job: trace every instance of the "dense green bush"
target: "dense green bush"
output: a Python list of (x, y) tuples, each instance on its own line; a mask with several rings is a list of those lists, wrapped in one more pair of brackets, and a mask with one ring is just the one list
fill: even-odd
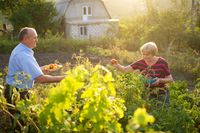
[(144, 16), (135, 16), (134, 18), (130, 19), (123, 19), (120, 21), (119, 28), (119, 37), (121, 41), (121, 44), (117, 45), (119, 47), (123, 49), (125, 49), (131, 51), (137, 51), (141, 45), (141, 40), (144, 35), (146, 28), (147, 30), (148, 25), (146, 25), (147, 18)]
[(88, 45), (89, 45), (89, 41), (87, 40), (79, 40), (65, 39), (62, 35), (56, 34), (58, 35), (49, 35), (44, 38), (40, 38), (36, 48), (36, 51), (41, 52), (60, 52), (58, 51), (67, 52), (77, 52), (81, 49), (85, 50)]
[(0, 53), (4, 54), (11, 53), (12, 49), (16, 46), (18, 42), (14, 40), (9, 40), (5, 38), (1, 37), (0, 38), (1, 42), (0, 40)]
[(102, 36), (102, 37), (95, 38), (91, 38), (89, 39), (90, 43), (91, 46), (100, 47), (104, 49), (109, 49), (115, 46), (117, 41), (117, 38), (113, 37), (106, 36)]
[[(187, 83), (183, 81), (177, 81), (173, 83), (168, 86), (170, 93), (170, 105), (166, 106), (165, 107), (164, 103), (160, 104), (159, 101), (155, 100), (145, 100), (141, 98), (141, 96), (144, 92), (142, 91), (145, 91), (142, 86), (141, 82), (141, 78), (134, 74), (122, 74), (117, 76), (120, 78), (116, 79), (115, 83), (118, 96), (123, 98), (125, 101), (125, 105), (127, 109), (124, 113), (125, 113), (124, 117), (121, 121), (123, 128), (126, 124), (127, 126), (128, 121), (132, 116), (132, 114), (136, 108), (137, 107), (145, 107), (149, 113), (153, 115), (154, 116), (156, 120), (154, 124), (150, 127), (157, 131), (162, 131), (167, 132), (167, 131), (179, 133), (195, 133), (200, 131), (199, 123), (200, 121), (200, 114), (199, 116), (200, 106), (199, 102), (200, 96), (200, 92), (198, 87), (193, 91), (188, 91), (187, 87)], [(142, 131), (146, 129), (145, 128), (140, 130)]]
[(172, 50), (170, 55), (167, 58), (167, 59), (169, 62), (170, 68), (175, 72), (180, 72), (187, 73), (191, 75), (192, 75), (193, 79), (195, 79), (199, 77), (200, 77), (200, 63), (199, 65), (200, 60), (199, 53), (198, 53), (190, 48), (187, 48), (187, 52), (186, 50), (182, 51), (176, 51)]
[(53, 18), (57, 15), (56, 10), (54, 6), (54, 3), (50, 1), (38, 0), (31, 0), (33, 1), (28, 1), (18, 2), (20, 3), (13, 7), (15, 11), (11, 14), (10, 20), (12, 23), (14, 27), (14, 32), (17, 33), (23, 27), (27, 26), (31, 26), (37, 29), (37, 32), (42, 36), (44, 36), (47, 31), (49, 30), (53, 31), (55, 29), (53, 28), (58, 28), (58, 24), (56, 24), (55, 19), (53, 21)]
[(199, 123), (200, 121), (200, 114), (199, 116), (200, 107), (199, 103), (200, 93), (199, 88), (195, 88), (195, 90), (193, 91), (189, 91), (187, 87), (187, 83), (184, 81), (176, 81), (169, 86), (170, 92), (170, 105), (168, 108), (164, 109), (155, 109), (152, 113), (157, 119), (156, 124), (158, 124), (159, 125), (155, 125), (158, 130), (175, 132), (178, 133), (189, 133), (187, 132), (195, 133), (200, 131)]
[(200, 52), (200, 42), (199, 44), (200, 40), (200, 27), (196, 27), (192, 30), (190, 29), (186, 30), (186, 33), (185, 38), (187, 42), (187, 43), (189, 46), (190, 47), (199, 52)]

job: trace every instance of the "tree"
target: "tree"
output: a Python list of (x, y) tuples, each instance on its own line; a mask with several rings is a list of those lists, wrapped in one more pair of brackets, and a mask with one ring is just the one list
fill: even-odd
[(56, 26), (56, 25), (53, 19), (57, 15), (56, 10), (54, 6), (54, 3), (50, 1), (38, 0), (1, 0), (0, 5), (2, 13), (7, 16), (8, 19), (10, 20), (14, 27), (14, 33), (17, 33), (19, 30), (20, 29), (25, 26), (30, 26), (35, 27), (39, 34), (41, 34), (43, 37), (48, 30), (53, 30)]
[(194, 26), (200, 27), (200, 0), (192, 0), (192, 6), (191, 10), (192, 14), (192, 28), (196, 27)]
[(19, 3), (23, 3), (24, 0), (0, 0), (0, 12), (1, 10), (3, 14), (8, 17), (12, 14), (13, 14), (16, 7), (22, 5)]
[(200, 47), (199, 43), (200, 39), (200, 0), (193, 0), (195, 1), (187, 0), (171, 0), (172, 4), (170, 9), (163, 11), (161, 11), (153, 12), (154, 7), (152, 1), (154, 0), (150, 0), (147, 4), (148, 11), (146, 20), (148, 25), (148, 28), (146, 28), (145, 33), (142, 40), (144, 42), (150, 41), (154, 41), (159, 44), (161, 49), (166, 51), (167, 55), (171, 54), (170, 53), (170, 49), (172, 45), (176, 47), (180, 50), (180, 47), (185, 48), (183, 47), (188, 47), (188, 46), (197, 51), (200, 51)]

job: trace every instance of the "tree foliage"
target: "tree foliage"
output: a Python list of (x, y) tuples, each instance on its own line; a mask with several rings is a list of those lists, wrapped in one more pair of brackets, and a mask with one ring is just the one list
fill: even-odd
[(25, 0), (1, 0), (0, 3), (0, 9), (4, 15), (6, 15), (8, 17), (13, 13), (14, 13), (16, 6), (22, 5), (19, 3), (23, 3), (21, 2)]
[(19, 30), (20, 29), (25, 26), (30, 26), (35, 27), (39, 34), (40, 34), (43, 36), (49, 29), (52, 30), (54, 29), (56, 25), (55, 23), (56, 23), (53, 19), (57, 14), (54, 5), (54, 3), (41, 0), (12, 0), (14, 1), (6, 0), (2, 0), (0, 4), (1, 9), (4, 15), (6, 15), (12, 23), (14, 27), (14, 32), (18, 32)]
[(170, 49), (174, 48), (179, 50), (189, 46), (197, 51), (199, 51), (200, 47), (199, 42), (200, 37), (199, 36), (199, 27), (197, 26), (192, 26), (193, 24), (193, 19), (191, 16), (191, 1), (187, 0), (183, 0), (179, 1), (177, 0), (173, 0), (171, 1), (171, 5), (169, 8), (163, 9), (159, 9), (159, 8), (155, 6), (155, 2), (159, 2), (157, 1), (149, 0), (145, 0), (146, 4), (147, 12), (145, 15), (140, 16), (136, 16), (129, 20), (121, 21), (120, 26), (120, 38), (125, 40), (122, 45), (124, 46), (123, 48), (130, 50), (138, 50), (139, 47), (143, 44), (149, 41), (154, 41), (158, 45), (159, 49), (162, 52), (166, 52), (168, 56), (170, 53)]

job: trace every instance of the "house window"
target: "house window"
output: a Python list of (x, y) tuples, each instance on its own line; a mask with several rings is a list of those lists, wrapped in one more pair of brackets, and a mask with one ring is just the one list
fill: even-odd
[(92, 15), (91, 8), (92, 7), (88, 7), (88, 15)]
[(87, 34), (87, 27), (85, 26), (80, 26), (80, 35), (82, 36), (86, 36)]
[(86, 7), (83, 7), (83, 15), (87, 15), (87, 12), (86, 9), (87, 11)]
[(83, 8), (81, 9), (83, 9), (82, 13), (84, 14), (82, 15), (91, 16), (92, 16), (92, 10), (90, 6), (83, 6)]

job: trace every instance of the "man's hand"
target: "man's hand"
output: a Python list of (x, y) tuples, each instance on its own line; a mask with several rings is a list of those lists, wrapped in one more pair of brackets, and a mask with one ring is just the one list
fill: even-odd
[(46, 73), (47, 73), (56, 71), (64, 66), (60, 65), (53, 63), (55, 64), (51, 64), (40, 67), (43, 72)]
[(41, 69), (43, 73), (48, 73), (50, 72), (46, 69), (48, 65), (43, 65), (45, 66), (41, 66), (40, 69)]

